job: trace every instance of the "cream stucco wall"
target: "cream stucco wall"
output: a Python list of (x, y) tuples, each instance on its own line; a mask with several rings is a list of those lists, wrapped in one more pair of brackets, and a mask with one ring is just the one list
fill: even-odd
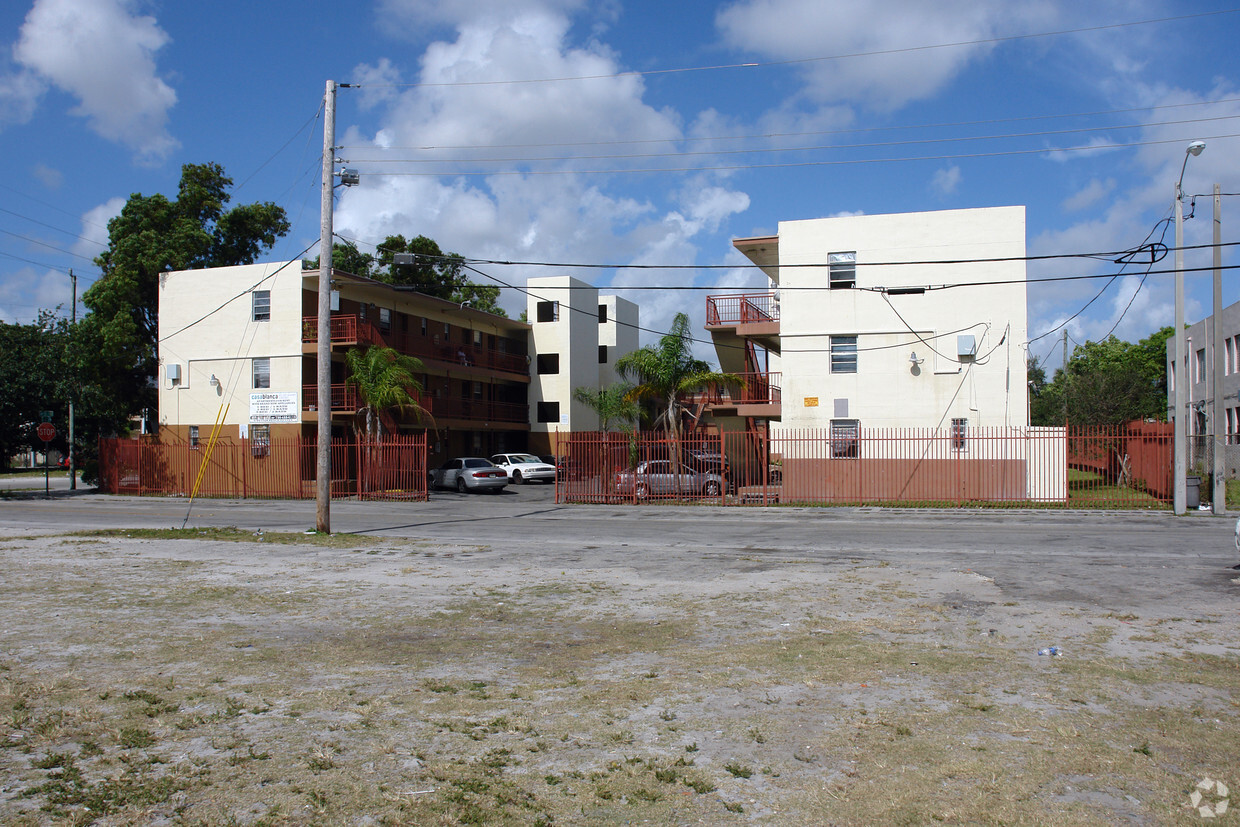
[(639, 345), (639, 309), (635, 303), (613, 295), (607, 295), (598, 297), (598, 303), (607, 307), (607, 321), (599, 325), (598, 334), (599, 339), (598, 344), (607, 346), (607, 360), (598, 365), (598, 388), (606, 387), (620, 381), (614, 366), (618, 358), (637, 349)]
[[(778, 238), (781, 321), (782, 423), (784, 428), (826, 428), (832, 419), (857, 419), (864, 428), (950, 427), (952, 418), (968, 419), (969, 428), (1027, 424), (1027, 390), (1023, 345), (1026, 338), (1025, 223), (1023, 206), (889, 215), (860, 216), (780, 222)], [(828, 254), (856, 251), (856, 289), (828, 289)], [(857, 335), (857, 373), (831, 373), (830, 336)], [(871, 288), (965, 285), (970, 282), (1001, 282), (893, 296)], [(971, 362), (958, 356), (958, 336), (973, 335), (978, 357)], [(939, 264), (919, 262), (973, 260), (969, 263)]]
[[(168, 272), (160, 279), (159, 304), (159, 405), (161, 426), (212, 423), (227, 406), (225, 435), (235, 437), (249, 423), (254, 357), (270, 357), (270, 387), (267, 392), (296, 392), (298, 412), (301, 408), (302, 364), (301, 337), (302, 311), (302, 274), (301, 261)], [(252, 321), (253, 290), (271, 290), (271, 318), (266, 321)], [(170, 379), (170, 366), (177, 365), (181, 375), (179, 384)], [(217, 388), (209, 383), (213, 374), (220, 381)]]

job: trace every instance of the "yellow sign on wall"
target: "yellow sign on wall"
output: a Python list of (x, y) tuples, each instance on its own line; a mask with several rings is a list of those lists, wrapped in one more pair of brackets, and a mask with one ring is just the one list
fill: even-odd
[(817, 407), (819, 403), (818, 397), (804, 397), (804, 407)]

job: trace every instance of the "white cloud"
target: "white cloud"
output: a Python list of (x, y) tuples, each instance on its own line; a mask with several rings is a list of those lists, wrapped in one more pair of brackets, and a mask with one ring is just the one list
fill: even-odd
[(1102, 200), (1115, 190), (1117, 183), (1113, 177), (1102, 180), (1095, 178), (1090, 181), (1088, 185), (1078, 191), (1062, 202), (1062, 206), (1065, 211), (1074, 212), (1090, 207)]
[[(721, 9), (715, 22), (728, 46), (775, 61), (808, 60), (803, 66), (809, 99), (821, 102), (854, 101), (876, 109), (893, 109), (907, 102), (928, 97), (948, 84), (965, 66), (989, 53), (995, 45), (981, 41), (1055, 19), (1051, 2), (1012, 3), (1007, 0), (941, 0), (932, 4), (916, 0), (855, 0), (845, 3), (810, 0), (739, 0)], [(935, 49), (923, 47), (954, 43), (966, 44)], [(867, 57), (847, 57), (867, 52)]]
[(22, 26), (20, 39), (14, 48), (14, 59), (38, 76), (77, 98), (79, 103), (72, 113), (85, 117), (93, 131), (105, 138), (132, 148), (140, 162), (161, 161), (179, 145), (167, 130), (168, 110), (176, 103), (176, 93), (156, 75), (154, 54), (170, 40), (153, 17), (133, 15), (126, 0), (37, 0)]
[(962, 177), (961, 169), (958, 165), (954, 165), (949, 168), (937, 170), (932, 177), (930, 186), (933, 191), (941, 195), (948, 195), (956, 192)]
[(93, 258), (99, 255), (108, 245), (108, 221), (119, 215), (128, 199), (120, 197), (116, 197), (89, 210), (82, 216), (80, 238), (74, 244), (72, 252), (78, 255)]
[(398, 92), (394, 85), (401, 82), (400, 72), (387, 57), (383, 57), (374, 65), (361, 64), (353, 69), (352, 82), (361, 85), (359, 104), (363, 110), (369, 110), (381, 104), (390, 102), (397, 97)]
[(578, 10), (585, 5), (584, 0), (380, 0), (378, 13), (385, 29), (394, 30), (404, 26), (411, 27), (413, 31), (420, 31), (427, 25), (459, 26), (466, 24), (480, 24), (491, 25), (533, 12), (548, 12), (560, 14)]
[(42, 163), (36, 163), (32, 168), (31, 172), (34, 177), (44, 184), (45, 187), (52, 190), (59, 189), (63, 183), (63, 173), (56, 169), (49, 167)]
[(27, 70), (0, 76), (0, 128), (7, 125), (25, 123), (32, 117), (40, 98), (46, 90), (46, 84), (34, 74)]

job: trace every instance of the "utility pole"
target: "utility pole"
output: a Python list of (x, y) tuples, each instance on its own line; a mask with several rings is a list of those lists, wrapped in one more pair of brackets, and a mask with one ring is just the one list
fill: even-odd
[(1211, 415), (1213, 434), (1212, 491), (1211, 495), (1212, 511), (1218, 517), (1226, 512), (1226, 484), (1224, 466), (1225, 441), (1225, 414), (1223, 400), (1224, 370), (1226, 366), (1220, 359), (1225, 359), (1223, 346), (1221, 232), (1221, 200), (1220, 185), (1216, 183), (1213, 188), (1214, 204), (1213, 243), (1213, 339), (1212, 343), (1213, 359), (1213, 399)]
[(1063, 379), (1063, 387), (1062, 391), (1064, 411), (1064, 421), (1066, 427), (1068, 418), (1068, 376), (1067, 372), (1068, 354), (1068, 333), (1065, 326), (1063, 333), (1062, 375)]
[(318, 284), (317, 331), (317, 421), (316, 528), (319, 532), (330, 534), (331, 439), (331, 387), (330, 302), (333, 234), (334, 142), (336, 85), (334, 81), (327, 80), (324, 103), (324, 139), (322, 163), (321, 230)]
[[(76, 461), (74, 419), (74, 402), (76, 394), (76, 370), (75, 375), (71, 380), (68, 409), (68, 439), (69, 455), (70, 489), (76, 491)], [(71, 328), (71, 335), (76, 323), (76, 291), (77, 279), (71, 267), (68, 272), (72, 283)]]

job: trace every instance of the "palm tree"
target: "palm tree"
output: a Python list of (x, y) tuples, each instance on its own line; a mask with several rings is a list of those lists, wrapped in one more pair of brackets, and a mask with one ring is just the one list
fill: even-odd
[(631, 385), (620, 383), (596, 390), (589, 387), (579, 387), (574, 390), (574, 398), (594, 410), (599, 418), (601, 431), (610, 431), (613, 422), (617, 422), (620, 430), (627, 433), (633, 431), (633, 424), (639, 419), (641, 412), (639, 404), (629, 396), (632, 389)]
[(674, 443), (679, 441), (683, 407), (680, 402), (681, 395), (712, 385), (744, 387), (745, 381), (737, 375), (712, 371), (709, 364), (692, 356), (692, 342), (689, 332), (689, 319), (685, 313), (677, 313), (669, 332), (660, 338), (658, 345), (648, 345), (625, 355), (616, 360), (615, 369), (620, 375), (638, 382), (627, 394), (631, 400), (652, 400), (658, 410), (655, 426), (661, 423)]
[(382, 432), (381, 415), (387, 411), (412, 410), (418, 420), (429, 413), (418, 402), (414, 394), (423, 389), (414, 376), (423, 366), (419, 359), (404, 355), (389, 347), (373, 346), (363, 349), (352, 349), (346, 352), (345, 359), (349, 374), (346, 383), (356, 387), (362, 405), (357, 415), (365, 424), (364, 433), (369, 441), (378, 442)]

